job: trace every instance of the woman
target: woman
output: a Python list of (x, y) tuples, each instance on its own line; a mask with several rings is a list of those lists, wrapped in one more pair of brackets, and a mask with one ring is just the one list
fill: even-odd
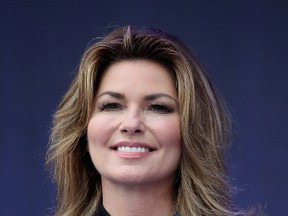
[(111, 215), (115, 216), (144, 215), (179, 215), (183, 216), (200, 215), (237, 215), (230, 199), (230, 190), (224, 167), (224, 151), (226, 147), (229, 130), (228, 116), (212, 85), (199, 64), (184, 45), (174, 37), (157, 30), (139, 30), (129, 27), (117, 29), (89, 48), (83, 56), (78, 74), (61, 102), (55, 115), (50, 145), (47, 155), (47, 161), (53, 165), (54, 175), (58, 188), (58, 197), (59, 205), (56, 215)]

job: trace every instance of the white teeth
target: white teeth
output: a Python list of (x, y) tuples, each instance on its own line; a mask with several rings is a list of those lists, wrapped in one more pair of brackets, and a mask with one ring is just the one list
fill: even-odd
[(120, 146), (122, 147), (117, 147), (117, 151), (124, 152), (149, 152), (149, 149), (144, 147), (134, 147), (124, 146)]

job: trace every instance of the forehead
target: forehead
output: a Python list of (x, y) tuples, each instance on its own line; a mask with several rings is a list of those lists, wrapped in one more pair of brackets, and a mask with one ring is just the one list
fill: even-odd
[(117, 91), (134, 91), (141, 92), (141, 90), (148, 93), (151, 92), (164, 92), (169, 93), (175, 96), (176, 93), (174, 81), (171, 76), (169, 72), (165, 67), (160, 64), (153, 61), (145, 60), (126, 60), (124, 61), (118, 62), (111, 65), (105, 70), (98, 90), (98, 94), (104, 91), (110, 90)]

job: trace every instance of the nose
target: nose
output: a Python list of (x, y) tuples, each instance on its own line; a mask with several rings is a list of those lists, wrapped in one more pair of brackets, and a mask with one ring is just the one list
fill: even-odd
[(122, 123), (121, 121), (120, 128), (120, 132), (129, 135), (134, 135), (141, 134), (145, 132), (145, 127), (143, 122), (142, 115), (140, 111), (136, 109), (128, 109), (123, 116)]

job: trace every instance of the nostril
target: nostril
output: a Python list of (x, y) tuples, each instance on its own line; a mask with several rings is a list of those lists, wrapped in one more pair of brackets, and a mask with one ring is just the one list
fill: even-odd
[(137, 129), (136, 131), (135, 129), (135, 133), (139, 133), (143, 132), (139, 129)]
[(142, 133), (142, 130), (140, 129), (128, 129), (126, 128), (121, 130), (122, 133), (126, 133), (132, 135), (133, 134), (137, 134)]
[(119, 131), (120, 129), (121, 133), (134, 134), (140, 134), (144, 132), (145, 131), (145, 127), (143, 123), (140, 119), (136, 118), (131, 119), (127, 118), (119, 125)]

